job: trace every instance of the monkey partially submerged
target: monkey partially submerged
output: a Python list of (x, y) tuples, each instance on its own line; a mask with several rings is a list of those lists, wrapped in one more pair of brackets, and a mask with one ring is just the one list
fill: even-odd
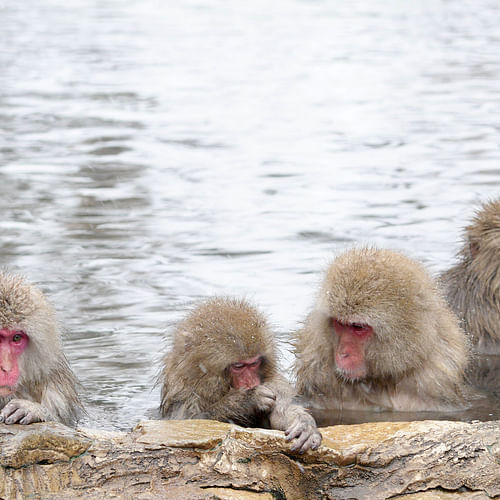
[(430, 277), (421, 265), (402, 255), (388, 250), (360, 249), (349, 251), (335, 259), (327, 271), (316, 302), (296, 340), (296, 367), (298, 393), (317, 407), (352, 410), (361, 409), (388, 409), (404, 411), (440, 410), (453, 410), (465, 407), (469, 392), (464, 382), (464, 374), (468, 359), (469, 348), (467, 338)]
[(464, 328), (470, 335), (478, 353), (483, 354), (495, 354), (500, 355), (500, 198), (483, 205), (465, 231), (465, 241), (459, 255), (459, 262), (441, 276), (451, 307), (464, 322)]
[(76, 380), (63, 353), (54, 311), (40, 290), (32, 286), (19, 277), (0, 273), (0, 423), (13, 424), (23, 424), (51, 420), (56, 420), (69, 425), (75, 423), (82, 408), (76, 389)]
[(303, 452), (310, 448), (315, 449), (320, 445), (321, 437), (313, 418), (303, 407), (293, 403), (293, 390), (278, 370), (275, 342), (263, 315), (245, 301), (227, 298), (215, 298), (200, 304), (178, 325), (174, 334), (172, 350), (165, 356), (161, 378), (162, 386), (160, 411), (163, 418), (174, 419), (212, 419), (246, 426), (271, 428), (285, 431), (287, 440), (295, 440), (291, 449)]

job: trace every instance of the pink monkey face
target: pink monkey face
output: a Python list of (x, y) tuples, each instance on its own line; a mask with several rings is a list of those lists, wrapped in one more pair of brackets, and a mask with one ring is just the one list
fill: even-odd
[(29, 342), (29, 338), (27, 334), (21, 331), (16, 330), (0, 329), (0, 396), (5, 396), (9, 395), (13, 392), (19, 377), (19, 368), (18, 361), (19, 357), (26, 348)]

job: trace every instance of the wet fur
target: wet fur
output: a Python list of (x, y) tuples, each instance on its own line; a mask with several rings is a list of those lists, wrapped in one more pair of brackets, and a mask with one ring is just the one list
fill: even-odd
[[(303, 439), (311, 439), (305, 448), (318, 446), (321, 440), (313, 418), (305, 409), (293, 402), (294, 392), (286, 380), (278, 373), (275, 343), (264, 316), (244, 300), (225, 298), (213, 298), (199, 305), (178, 325), (174, 333), (172, 350), (165, 356), (161, 378), (162, 385), (160, 410), (163, 418), (180, 419), (207, 418), (246, 426), (267, 427), (283, 430), (294, 428), (299, 429)], [(264, 358), (261, 374), (262, 384), (249, 390), (231, 388), (227, 370), (229, 365), (243, 359), (251, 358), (260, 354)], [(269, 393), (276, 397), (272, 402), (264, 396)]]
[(458, 255), (458, 263), (441, 276), (441, 280), (445, 288), (448, 301), (452, 308), (463, 321), (463, 327), (470, 335), (479, 354), (500, 354), (500, 198), (485, 204), (476, 214), (470, 225), (465, 229), (464, 244)]
[(54, 310), (40, 290), (29, 284), (17, 276), (0, 273), (0, 324), (2, 328), (21, 330), (29, 336), (29, 344), (19, 359), (20, 376), (14, 394), (0, 398), (0, 411), (13, 399), (27, 400), (42, 405), (38, 410), (42, 420), (56, 420), (71, 426), (75, 423), (82, 409), (76, 390), (77, 382), (62, 351), (60, 332), (57, 324)]
[[(390, 409), (404, 411), (435, 410), (452, 410), (465, 407), (469, 392), (464, 383), (464, 372), (468, 362), (469, 345), (466, 336), (459, 326), (456, 318), (447, 306), (435, 284), (421, 265), (406, 257), (393, 251), (370, 249), (353, 249), (336, 258), (327, 271), (316, 302), (303, 327), (296, 335), (296, 372), (298, 393), (318, 407), (343, 409)], [(335, 367), (336, 335), (331, 322), (332, 316), (344, 323), (359, 323), (372, 325), (375, 333), (365, 352), (369, 375), (363, 380), (345, 380)]]
[(265, 380), (270, 379), (276, 370), (276, 356), (272, 339), (264, 318), (245, 302), (227, 299), (215, 299), (202, 304), (190, 313), (186, 319), (179, 324), (174, 334), (172, 350), (165, 356), (162, 377), (161, 414), (167, 418), (189, 418), (204, 417), (225, 421), (230, 420), (245, 425), (256, 425), (262, 416), (254, 413), (251, 398), (244, 397), (249, 393), (253, 394), (256, 390), (231, 390), (227, 369), (228, 365), (242, 359), (247, 359), (260, 354), (264, 357), (262, 372)]

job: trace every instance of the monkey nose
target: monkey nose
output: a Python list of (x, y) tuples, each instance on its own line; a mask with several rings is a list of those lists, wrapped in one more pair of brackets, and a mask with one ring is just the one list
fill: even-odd
[(2, 344), (0, 347), (0, 368), (3, 372), (7, 372), (11, 371), (14, 363), (13, 363), (15, 356), (10, 352), (8, 348), (6, 349)]
[(5, 373), (8, 373), (12, 371), (12, 362), (8, 359), (2, 359), (0, 363), (0, 370)]

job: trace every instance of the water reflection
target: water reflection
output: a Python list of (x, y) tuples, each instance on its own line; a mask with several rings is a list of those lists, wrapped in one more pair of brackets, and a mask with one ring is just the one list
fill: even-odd
[(459, 230), (477, 202), (499, 194), (498, 101), (500, 74), (498, 23), (499, 6), (489, 0), (415, 3), (361, 1), (344, 3), (284, 1), (231, 4), (218, 0), (206, 7), (184, 0), (168, 5), (152, 0), (135, 3), (120, 0), (0, 2), (0, 28), (9, 47), (0, 51), (0, 264), (40, 284), (54, 302), (65, 327), (67, 354), (81, 382), (94, 424), (128, 429), (159, 401), (158, 389), (151, 387), (162, 350), (168, 346), (170, 328), (198, 298), (213, 294), (246, 295), (268, 313), (283, 347), (283, 365), (289, 368), (292, 358), (287, 341), (308, 310), (320, 273), (333, 253), (355, 244), (373, 244), (403, 251), (425, 262), (436, 274), (451, 264), (458, 244)]
[(500, 420), (500, 356), (490, 355), (479, 355), (474, 361), (474, 366), (468, 375), (469, 382), (475, 389), (477, 399), (473, 400), (469, 408), (465, 410), (445, 412), (432, 411), (410, 412), (388, 411), (358, 411), (348, 410), (310, 409), (315, 417), (319, 426), (325, 426), (341, 424), (355, 424), (367, 422), (400, 421), (431, 420), (446, 420), (470, 422), (477, 420), (482, 421)]
[(433, 420), (445, 420), (471, 422), (476, 420), (483, 421), (500, 420), (500, 400), (490, 397), (474, 403), (474, 407), (466, 411), (452, 412), (435, 412), (431, 411), (415, 412), (403, 412), (385, 411), (377, 412), (346, 410), (324, 410), (312, 409), (311, 412), (315, 418), (319, 427), (342, 424), (344, 425), (371, 422), (400, 421)]
[(480, 355), (477, 359), (469, 376), (472, 384), (481, 390), (500, 399), (500, 355)]

